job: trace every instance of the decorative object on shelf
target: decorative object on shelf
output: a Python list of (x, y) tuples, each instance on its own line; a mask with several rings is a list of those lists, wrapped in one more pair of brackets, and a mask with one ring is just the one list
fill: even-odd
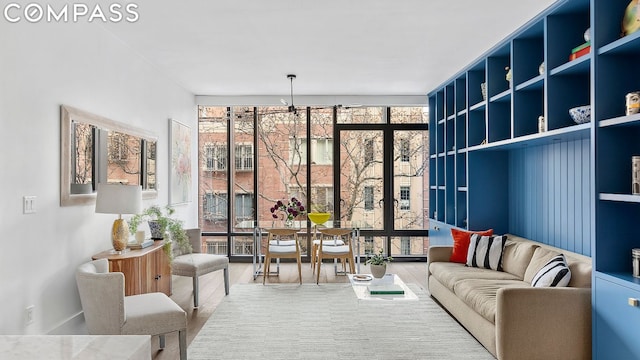
[(585, 42), (590, 42), (591, 38), (590, 27), (586, 29), (583, 35)]
[(640, 0), (632, 0), (628, 5), (625, 11), (622, 21), (622, 36), (626, 36), (639, 30), (640, 28)]
[(486, 82), (482, 82), (480, 85), (482, 97), (483, 101), (486, 101), (487, 97), (486, 86)]
[(507, 71), (505, 77), (506, 81), (508, 81), (509, 85), (510, 88), (512, 84), (512, 70), (509, 66), (505, 67), (505, 71)]
[[(191, 252), (193, 250), (188, 238), (187, 234), (183, 227), (183, 223), (180, 219), (175, 219), (171, 216), (175, 213), (175, 209), (170, 206), (162, 208), (156, 204), (147, 208), (133, 216), (130, 221), (130, 230), (131, 234), (135, 234), (142, 222), (146, 221), (149, 225), (152, 234), (151, 237), (155, 240), (165, 239), (164, 249), (170, 259), (173, 259), (173, 254), (172, 247), (177, 246), (179, 250), (183, 253)], [(166, 233), (169, 235), (169, 239), (166, 239)]]
[(635, 195), (640, 195), (640, 156), (632, 156), (632, 194)]
[(304, 207), (300, 201), (293, 196), (286, 205), (282, 200), (278, 200), (270, 210), (274, 219), (280, 218), (284, 222), (286, 227), (292, 227), (295, 218), (300, 215), (304, 215), (306, 212)]
[(580, 57), (590, 53), (590, 50), (591, 46), (590, 41), (588, 41), (572, 49), (569, 59), (569, 61), (572, 61)]
[(544, 60), (539, 66), (538, 70), (540, 75), (543, 75), (545, 72), (545, 65)]
[(145, 241), (146, 233), (144, 230), (137, 230), (135, 234), (136, 245), (137, 244), (141, 244)]
[(485, 145), (487, 143), (486, 138), (485, 139), (484, 138), (480, 144), (481, 145)]
[(118, 218), (114, 221), (111, 234), (112, 244), (114, 251), (119, 254), (126, 249), (128, 243), (129, 233), (130, 229), (125, 219), (122, 218), (122, 214), (137, 214), (142, 208), (142, 188), (138, 185), (133, 185), (111, 184), (99, 183), (97, 187), (97, 191), (95, 209), (95, 213), (118, 214)]
[(542, 133), (546, 131), (545, 122), (545, 117), (543, 116), (539, 116), (538, 119), (538, 129), (539, 133)]
[(640, 248), (633, 248), (632, 251), (632, 260), (633, 276), (637, 278), (640, 278)]
[(171, 157), (170, 162), (169, 193), (169, 204), (176, 204), (191, 202), (191, 130), (188, 126), (171, 119), (169, 132), (170, 136), (170, 153)]
[(636, 114), (640, 112), (640, 91), (635, 91), (637, 92), (631, 92), (627, 94), (626, 95), (626, 116)]
[(591, 107), (590, 105), (586, 105), (584, 106), (580, 106), (569, 109), (569, 113), (574, 122), (578, 124), (581, 124), (585, 123), (590, 122), (591, 118)]
[(393, 261), (393, 258), (390, 256), (385, 258), (382, 247), (378, 252), (370, 257), (366, 260), (366, 264), (370, 265), (371, 271), (374, 278), (381, 278), (385, 275), (386, 271), (386, 267), (387, 263)]

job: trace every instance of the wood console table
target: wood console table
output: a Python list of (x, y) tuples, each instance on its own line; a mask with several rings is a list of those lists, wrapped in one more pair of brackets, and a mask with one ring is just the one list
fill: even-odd
[(110, 272), (123, 272), (125, 279), (125, 295), (127, 296), (153, 292), (161, 292), (169, 296), (171, 295), (171, 267), (168, 256), (163, 249), (164, 241), (156, 241), (153, 245), (143, 249), (133, 250), (128, 249), (124, 254), (112, 254), (110, 249), (92, 256), (93, 260), (104, 258), (108, 259)]

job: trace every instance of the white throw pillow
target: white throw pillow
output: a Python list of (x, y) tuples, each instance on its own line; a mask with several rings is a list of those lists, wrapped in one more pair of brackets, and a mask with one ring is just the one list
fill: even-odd
[(569, 284), (571, 277), (571, 273), (563, 253), (559, 255), (554, 257), (541, 268), (532, 279), (532, 287), (565, 287)]
[(470, 239), (470, 243), (467, 255), (467, 260), (466, 265), (470, 267), (475, 267), (488, 269), (502, 271), (502, 257), (507, 238), (507, 235), (491, 236), (482, 236), (478, 234), (473, 234)]

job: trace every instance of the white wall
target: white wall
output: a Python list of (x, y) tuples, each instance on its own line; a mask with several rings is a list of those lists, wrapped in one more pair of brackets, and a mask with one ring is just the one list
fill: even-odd
[[(22, 22), (15, 25), (0, 20), (0, 152), (1, 156), (0, 187), (1, 210), (0, 219), (0, 334), (43, 334), (53, 332), (69, 332), (69, 323), (75, 323), (81, 310), (74, 274), (76, 267), (98, 252), (110, 248), (110, 228), (115, 216), (94, 213), (94, 206), (59, 207), (60, 155), (60, 104), (68, 105), (154, 132), (158, 137), (158, 171), (159, 197), (144, 204), (168, 204), (168, 119), (173, 118), (191, 126), (193, 139), (192, 159), (197, 159), (197, 111), (193, 95), (167, 78), (97, 23), (89, 24), (85, 22), (63, 24)], [(178, 216), (189, 226), (197, 226), (197, 202), (193, 193), (193, 202), (176, 207)], [(22, 199), (24, 195), (37, 195), (37, 213), (26, 215), (22, 214)], [(25, 324), (25, 307), (35, 305), (33, 325)], [(193, 189), (196, 189), (197, 165), (193, 161)]]

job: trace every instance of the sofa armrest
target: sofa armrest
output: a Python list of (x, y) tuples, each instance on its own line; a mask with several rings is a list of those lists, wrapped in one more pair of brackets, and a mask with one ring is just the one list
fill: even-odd
[(566, 287), (564, 288), (504, 288), (497, 291), (496, 325), (496, 346), (498, 359), (505, 360), (516, 359), (520, 360), (531, 359), (591, 359), (591, 288), (578, 288)]
[(428, 253), (427, 258), (428, 262), (449, 262), (453, 250), (452, 246), (433, 245), (428, 248)]

